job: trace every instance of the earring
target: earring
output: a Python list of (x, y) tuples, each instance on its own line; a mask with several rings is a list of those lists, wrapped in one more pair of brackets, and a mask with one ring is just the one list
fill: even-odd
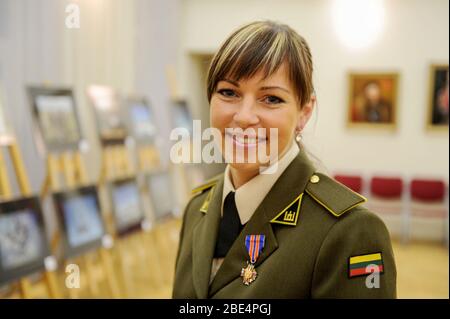
[(302, 138), (301, 133), (302, 132), (297, 132), (296, 136), (295, 137), (296, 142), (299, 143), (301, 142), (301, 136)]

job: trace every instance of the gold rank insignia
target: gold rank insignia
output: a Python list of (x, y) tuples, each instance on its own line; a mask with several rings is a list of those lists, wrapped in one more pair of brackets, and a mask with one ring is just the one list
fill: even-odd
[(202, 204), (201, 208), (200, 209), (201, 212), (206, 213), (208, 209), (210, 201), (212, 197), (214, 191), (214, 187), (212, 187), (212, 188), (207, 195), (207, 196)]
[(286, 225), (296, 226), (299, 214), (303, 193), (302, 193), (291, 203), (279, 213), (276, 217), (271, 220), (271, 223), (276, 223)]

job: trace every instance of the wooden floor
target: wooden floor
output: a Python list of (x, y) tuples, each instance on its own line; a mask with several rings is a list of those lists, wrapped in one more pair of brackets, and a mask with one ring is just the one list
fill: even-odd
[(431, 243), (412, 243), (404, 245), (394, 241), (393, 246), (397, 269), (397, 286), (398, 298), (449, 298), (449, 257), (448, 250), (445, 246)]

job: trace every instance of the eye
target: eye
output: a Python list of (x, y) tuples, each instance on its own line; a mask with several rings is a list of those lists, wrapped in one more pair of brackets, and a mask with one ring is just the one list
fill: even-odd
[(225, 97), (229, 98), (236, 97), (237, 95), (234, 90), (230, 89), (219, 89), (221, 90), (216, 91), (220, 94)]
[(264, 98), (264, 102), (268, 104), (278, 104), (286, 102), (280, 98), (276, 97), (277, 96), (269, 95), (271, 96), (267, 96)]

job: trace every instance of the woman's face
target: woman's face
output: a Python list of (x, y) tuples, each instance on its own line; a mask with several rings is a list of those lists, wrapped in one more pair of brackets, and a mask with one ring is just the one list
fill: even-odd
[[(221, 153), (225, 154), (224, 141), (235, 148), (235, 153), (240, 150), (244, 152), (244, 163), (237, 163), (235, 155), (230, 163), (234, 169), (243, 170), (250, 172), (259, 170), (260, 166), (267, 163), (261, 163), (256, 155), (256, 162), (251, 164), (248, 158), (248, 152), (263, 146), (267, 149), (265, 155), (269, 155), (271, 143), (270, 128), (278, 129), (278, 144), (276, 157), (280, 158), (292, 143), (296, 131), (301, 131), (310, 117), (313, 105), (313, 101), (305, 105), (300, 109), (299, 101), (291, 84), (288, 77), (287, 67), (284, 63), (274, 74), (264, 80), (262, 72), (258, 72), (255, 76), (236, 82), (230, 79), (219, 81), (210, 101), (211, 113), (211, 125), (221, 132), (222, 140)], [(226, 128), (254, 129), (256, 134), (250, 137), (246, 136), (232, 136), (225, 133)], [(258, 128), (266, 129), (266, 137), (258, 136)]]

